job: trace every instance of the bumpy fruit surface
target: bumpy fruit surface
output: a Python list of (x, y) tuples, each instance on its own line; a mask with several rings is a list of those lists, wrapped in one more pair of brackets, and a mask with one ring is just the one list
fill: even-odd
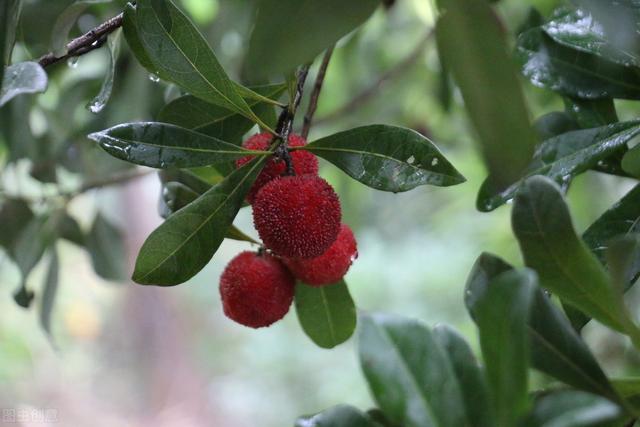
[(265, 185), (258, 193), (253, 204), (253, 212), (254, 224), (264, 244), (277, 255), (292, 258), (312, 258), (322, 255), (335, 241), (341, 228), (341, 211), (339, 199), (332, 187), (323, 179), (314, 175), (305, 175), (301, 176), (289, 176), (276, 178)]
[(321, 286), (335, 283), (342, 279), (350, 267), (353, 261), (357, 256), (357, 244), (353, 232), (347, 225), (343, 224), (336, 240), (327, 251), (318, 257), (309, 259), (295, 259), (285, 258), (284, 261), (296, 278), (309, 285), (316, 286)]
[[(267, 162), (251, 188), (247, 196), (247, 201), (252, 204), (258, 191), (267, 183), (277, 177), (283, 175), (286, 169), (286, 163), (280, 159), (273, 157)], [(317, 175), (318, 171), (318, 160), (315, 155), (307, 151), (301, 150), (296, 150), (290, 154), (295, 175), (304, 175), (308, 174)], [(271, 133), (260, 133), (253, 136), (243, 142), (242, 147), (251, 150), (267, 150), (272, 139)], [(288, 141), (288, 147), (298, 147), (306, 145), (306, 140), (300, 136), (295, 134), (290, 134)], [(246, 156), (236, 160), (236, 166), (239, 168), (251, 160), (254, 156)]]
[(226, 267), (220, 279), (220, 293), (225, 315), (235, 321), (243, 325), (254, 328), (264, 327), (268, 326), (284, 317), (290, 308), (294, 294), (295, 279), (282, 262), (268, 254), (258, 254), (253, 252), (245, 251), (236, 256)]

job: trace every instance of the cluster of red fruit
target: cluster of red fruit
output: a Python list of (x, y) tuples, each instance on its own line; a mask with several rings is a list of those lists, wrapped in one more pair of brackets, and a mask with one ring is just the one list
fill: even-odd
[[(338, 282), (346, 273), (357, 254), (356, 241), (350, 228), (341, 222), (341, 209), (338, 197), (334, 190), (325, 180), (318, 176), (318, 159), (309, 151), (297, 150), (290, 153), (294, 175), (285, 175), (287, 167), (284, 161), (275, 157), (269, 159), (250, 190), (246, 200), (252, 205), (255, 228), (268, 251), (242, 252), (229, 263), (221, 277), (220, 292), (225, 314), (234, 321), (253, 328), (268, 326), (285, 316), (293, 300), (296, 279), (309, 285), (318, 287)], [(268, 133), (261, 133), (253, 136), (243, 143), (243, 147), (252, 150), (267, 150), (273, 137)], [(298, 135), (291, 135), (288, 140), (288, 147), (297, 147), (305, 145), (306, 141)], [(237, 160), (236, 166), (240, 167), (251, 160), (253, 156), (247, 156)]]

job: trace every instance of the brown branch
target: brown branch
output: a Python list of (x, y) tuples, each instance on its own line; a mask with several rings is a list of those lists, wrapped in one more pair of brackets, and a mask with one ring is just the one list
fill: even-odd
[(66, 45), (67, 53), (61, 56), (57, 56), (52, 52), (46, 54), (39, 58), (38, 62), (43, 68), (66, 59), (83, 55), (102, 46), (106, 42), (106, 36), (122, 26), (123, 18), (123, 13), (120, 14), (108, 20), (96, 27), (90, 30), (81, 36), (71, 41)]
[(310, 130), (314, 114), (317, 108), (318, 101), (326, 73), (334, 48), (332, 45), (325, 53), (316, 78), (313, 90), (311, 95), (307, 112), (304, 118), (302, 133), (301, 134), (303, 138), (307, 138)]
[(342, 117), (350, 112), (355, 110), (374, 96), (385, 83), (399, 76), (412, 67), (418, 59), (428, 43), (435, 34), (434, 30), (432, 29), (426, 33), (409, 54), (392, 68), (384, 73), (373, 83), (362, 90), (343, 106), (324, 116), (316, 120), (316, 124), (329, 122)]

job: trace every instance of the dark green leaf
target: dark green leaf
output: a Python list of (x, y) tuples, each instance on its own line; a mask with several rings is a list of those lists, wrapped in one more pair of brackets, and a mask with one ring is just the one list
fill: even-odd
[(2, 233), (0, 233), (0, 244), (15, 260), (15, 251), (14, 247), (20, 235), (27, 225), (31, 222), (34, 217), (32, 210), (24, 200), (20, 199), (7, 198), (3, 202), (0, 208), (0, 224), (2, 224)]
[(531, 158), (536, 142), (536, 138), (531, 126), (521, 87), (500, 22), (488, 3), (475, 0), (447, 0), (446, 11), (438, 21), (436, 32), (438, 47), (447, 67), (452, 73), (461, 91), (468, 113), (478, 135), (481, 149), (489, 171), (488, 183), (494, 191), (500, 191), (521, 177)]
[(312, 142), (303, 148), (329, 161), (357, 180), (373, 188), (384, 191), (400, 192), (409, 190), (421, 185), (449, 186), (465, 182), (464, 178), (440, 152), (434, 144), (421, 134), (409, 129), (385, 125), (369, 125), (337, 133)]
[(157, 168), (176, 167), (195, 167), (227, 162), (250, 154), (257, 155), (266, 155), (271, 153), (266, 152), (246, 150), (236, 145), (193, 131), (173, 125), (156, 122), (138, 122), (121, 124), (99, 132), (92, 133), (88, 137), (94, 140), (106, 151), (113, 156), (131, 163)]
[(100, 90), (98, 94), (86, 107), (93, 113), (99, 113), (105, 107), (111, 96), (115, 77), (116, 63), (118, 55), (120, 39), (120, 32), (118, 29), (117, 31), (109, 35), (107, 39), (107, 44), (109, 52), (109, 57), (110, 65), (104, 79)]
[(381, 427), (378, 423), (374, 422), (371, 418), (357, 409), (346, 405), (339, 405), (312, 416), (307, 416), (299, 418), (296, 422), (295, 427)]
[(610, 240), (606, 253), (606, 257), (608, 269), (612, 284), (617, 291), (621, 299), (621, 304), (624, 304), (622, 297), (624, 291), (634, 282), (640, 270), (640, 235), (636, 233), (628, 235), (617, 236)]
[(133, 279), (136, 283), (166, 286), (176, 285), (184, 282), (196, 274), (207, 264), (218, 248), (241, 206), (248, 191), (264, 164), (265, 157), (253, 160), (235, 171), (219, 184), (213, 187), (193, 202), (171, 216), (148, 237), (141, 249), (137, 259)]
[(566, 110), (581, 128), (585, 129), (602, 126), (618, 122), (618, 119), (614, 103), (612, 98), (606, 98), (593, 100), (565, 97), (564, 100)]
[[(619, 18), (613, 33), (599, 21), (597, 17), (585, 10), (567, 7), (559, 10), (550, 21), (541, 27), (556, 42), (576, 50), (599, 56), (609, 61), (629, 67), (640, 66), (640, 53), (637, 49), (640, 42), (636, 35), (636, 27), (635, 22), (628, 22), (628, 27)], [(607, 6), (607, 14), (611, 14), (612, 9), (618, 9), (611, 1)], [(632, 15), (627, 17), (633, 19)]]
[(295, 299), (296, 312), (303, 330), (312, 341), (322, 348), (332, 348), (344, 342), (352, 336), (356, 326), (356, 309), (352, 298), (345, 282), (341, 281), (335, 284), (319, 287), (314, 287), (301, 283), (296, 284)]
[(640, 178), (640, 145), (636, 145), (636, 146), (624, 154), (621, 164), (623, 170), (627, 173), (637, 178)]
[(517, 420), (528, 410), (528, 375), (529, 341), (526, 328), (533, 301), (536, 279), (535, 274), (528, 270), (517, 271), (513, 270), (501, 273), (489, 282), (486, 292), (476, 301), (475, 313), (488, 383), (497, 420), (496, 425), (502, 427), (515, 426)]
[(492, 412), (488, 393), (488, 389), (484, 373), (473, 354), (469, 346), (461, 335), (452, 328), (441, 324), (433, 329), (434, 336), (442, 348), (447, 352), (457, 380), (460, 385), (464, 400), (467, 421), (465, 425), (477, 427), (494, 427), (494, 416)]
[[(255, 125), (252, 121), (239, 114), (235, 114), (227, 109), (206, 102), (191, 95), (185, 95), (170, 102), (161, 110), (158, 116), (158, 121), (173, 124), (226, 141), (239, 145), (241, 137)], [(283, 84), (253, 87), (256, 92), (271, 98), (276, 98), (286, 89)], [(260, 109), (274, 108), (270, 104), (252, 100), (248, 102), (249, 106), (255, 109), (256, 114), (261, 115)]]
[(466, 424), (465, 405), (461, 389), (457, 381), (452, 381), (455, 377), (454, 370), (445, 350), (441, 347), (428, 328), (417, 322), (389, 315), (376, 314), (362, 316), (360, 320), (359, 341), (359, 353), (362, 368), (374, 398), (380, 408), (391, 421), (406, 427), (458, 427)]
[(523, 427), (622, 427), (626, 418), (621, 407), (604, 398), (583, 392), (571, 390), (559, 390), (542, 396), (536, 400), (534, 408), (521, 425)]
[(579, 125), (572, 117), (572, 116), (565, 112), (551, 112), (540, 117), (534, 122), (533, 126), (540, 142), (570, 131), (579, 129)]
[(129, 18), (124, 21), (125, 35), (137, 54), (140, 47), (144, 53), (138, 57), (142, 65), (152, 67), (151, 71), (164, 79), (175, 83), (196, 97), (239, 113), (259, 124), (264, 125), (248, 105), (243, 97), (258, 95), (232, 82), (227, 75), (204, 38), (184, 14), (169, 0), (140, 0), (136, 2), (135, 15), (132, 9), (128, 9)]
[[(544, 141), (537, 149), (534, 158), (527, 171), (525, 177), (536, 175), (543, 175), (552, 179), (558, 183), (565, 185), (569, 183), (573, 177), (597, 165), (619, 150), (640, 133), (640, 120), (618, 123), (591, 129), (578, 130), (565, 133)], [(523, 182), (519, 181), (501, 192), (493, 193), (483, 185), (478, 198), (478, 208), (483, 211), (490, 211), (511, 200)]]
[[(5, 0), (0, 3), (0, 70), (4, 75), (5, 66), (11, 63), (11, 55), (15, 41), (16, 31), (22, 4), (22, 0)], [(0, 81), (0, 92), (2, 89), (3, 82)]]
[(62, 238), (80, 246), (84, 246), (86, 243), (86, 238), (84, 233), (76, 220), (67, 213), (63, 213), (57, 225), (58, 229), (57, 232), (60, 238)]
[(526, 265), (538, 271), (541, 285), (557, 295), (564, 301), (576, 307), (617, 331), (629, 334), (635, 340), (637, 336), (637, 329), (629, 317), (617, 290), (613, 289), (606, 273), (602, 266), (575, 232), (570, 215), (559, 188), (549, 179), (539, 176), (534, 176), (525, 181), (516, 196), (512, 216), (512, 226), (519, 243)]
[(212, 185), (199, 176), (194, 173), (194, 169), (188, 170), (184, 170), (173, 168), (161, 170), (158, 173), (161, 183), (165, 184), (174, 181), (183, 184), (193, 191), (199, 194), (203, 194), (210, 189)]
[(76, 0), (64, 9), (64, 10), (57, 18), (53, 26), (51, 42), (53, 53), (57, 56), (61, 56), (67, 53), (66, 45), (69, 38), (69, 34), (71, 29), (80, 15), (84, 12), (86, 8), (93, 4), (106, 3), (112, 0)]
[(517, 42), (516, 57), (521, 64), (523, 73), (534, 85), (552, 90), (568, 96), (589, 99), (609, 98), (640, 99), (640, 75), (634, 69), (607, 61), (597, 56), (571, 49), (556, 43), (539, 28), (530, 30), (520, 35)]
[(47, 84), (47, 75), (41, 66), (35, 62), (20, 62), (7, 67), (4, 71), (3, 82), (0, 91), (0, 106), (4, 105), (17, 95), (24, 94), (41, 92), (45, 91)]
[(51, 252), (48, 270), (45, 280), (40, 305), (39, 316), (40, 324), (47, 335), (51, 336), (51, 316), (53, 309), (59, 281), (59, 262), (56, 249), (54, 248)]
[[(587, 346), (558, 308), (554, 306), (547, 295), (536, 286), (530, 315), (526, 325), (531, 344), (530, 349), (531, 363), (533, 367), (572, 386), (616, 400), (617, 396), (609, 383), (607, 378)], [(465, 295), (465, 302), (470, 313), (475, 319), (476, 303), (485, 297), (490, 282), (500, 274), (514, 268), (501, 259), (488, 253), (483, 253), (475, 263), (468, 280)]]
[(94, 270), (98, 275), (105, 279), (115, 281), (121, 281), (125, 279), (126, 275), (126, 251), (124, 243), (124, 238), (121, 231), (105, 218), (102, 214), (98, 213), (95, 218), (92, 226), (86, 238), (87, 249), (91, 257)]
[(312, 61), (316, 56), (367, 20), (380, 3), (376, 0), (361, 0), (345, 2), (341, 0), (259, 0), (258, 11), (250, 42), (249, 50), (246, 59), (246, 70), (252, 77), (261, 78), (282, 74), (292, 71), (299, 65)]

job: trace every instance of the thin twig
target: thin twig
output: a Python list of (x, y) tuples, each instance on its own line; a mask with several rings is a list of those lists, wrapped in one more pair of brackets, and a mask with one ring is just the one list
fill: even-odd
[(399, 76), (412, 67), (424, 50), (426, 46), (435, 33), (433, 28), (426, 33), (410, 53), (402, 60), (392, 68), (384, 73), (373, 83), (361, 91), (343, 106), (332, 112), (316, 120), (315, 124), (325, 123), (340, 118), (346, 114), (357, 109), (361, 105), (365, 103), (378, 92), (381, 87), (387, 82)]
[(118, 28), (122, 26), (123, 18), (123, 13), (120, 14), (108, 20), (87, 32), (81, 36), (71, 41), (66, 45), (67, 53), (61, 56), (57, 56), (52, 52), (46, 54), (39, 58), (38, 62), (43, 68), (66, 59), (83, 55), (102, 46), (106, 40), (106, 36)]
[(302, 133), (301, 134), (303, 138), (307, 138), (310, 130), (314, 114), (317, 108), (318, 101), (326, 73), (334, 48), (332, 45), (325, 53), (321, 64), (317, 74), (313, 90), (310, 99), (306, 114), (304, 118)]

